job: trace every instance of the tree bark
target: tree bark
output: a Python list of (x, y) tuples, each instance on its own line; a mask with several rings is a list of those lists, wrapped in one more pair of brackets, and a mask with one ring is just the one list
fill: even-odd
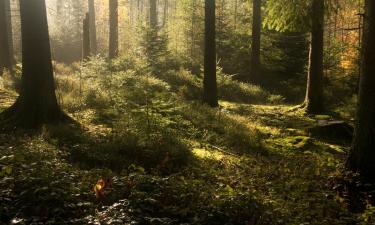
[(95, 55), (97, 54), (97, 43), (96, 24), (96, 19), (95, 4), (95, 0), (89, 0), (88, 5), (89, 3), (89, 21), (90, 45), (91, 53)]
[(205, 44), (204, 67), (204, 76), (203, 87), (204, 91), (203, 96), (203, 102), (207, 104), (212, 107), (217, 107), (218, 105), (217, 89), (216, 70), (216, 53), (215, 30), (215, 0), (205, 0)]
[(13, 106), (3, 112), (2, 116), (6, 123), (13, 127), (35, 128), (43, 124), (57, 122), (67, 118), (62, 112), (57, 102), (55, 91), (55, 87), (51, 57), (46, 10), (45, 0), (20, 0), (21, 25), (22, 37), (22, 81), (20, 95)]
[(113, 59), (117, 57), (118, 55), (118, 0), (109, 0), (109, 19), (110, 23), (109, 46), (109, 59)]
[(5, 0), (0, 0), (0, 76), (2, 76), (4, 68), (5, 69), (11, 69), (10, 49), (9, 42), (9, 32), (7, 20), (7, 9)]
[(164, 5), (163, 20), (163, 26), (164, 28), (167, 24), (168, 19), (168, 15), (169, 1), (168, 0), (164, 0)]
[(13, 67), (15, 65), (16, 61), (14, 55), (13, 38), (12, 20), (12, 12), (10, 0), (5, 0), (6, 8), (7, 23), (8, 33), (9, 52), (10, 62), (11, 67)]
[(90, 17), (89, 13), (87, 13), (83, 21), (83, 40), (82, 47), (83, 45), (82, 52), (83, 60), (87, 60), (91, 54), (90, 43), (91, 33), (90, 32)]
[(154, 29), (156, 28), (158, 23), (157, 14), (157, 0), (150, 0), (150, 26), (153, 30)]
[(312, 0), (312, 18), (311, 39), (309, 59), (309, 68), (308, 75), (307, 88), (305, 102), (306, 111), (311, 114), (318, 114), (323, 112), (323, 58), (324, 36), (324, 1), (320, 0)]
[(360, 83), (355, 131), (354, 139), (347, 163), (347, 167), (356, 172), (360, 172), (365, 177), (375, 179), (375, 62), (375, 1), (371, 0), (366, 0), (364, 22), (364, 26), (362, 46), (362, 71), (360, 79)]
[(253, 0), (253, 13), (252, 34), (252, 42), (251, 55), (250, 76), (251, 80), (258, 82), (260, 78), (260, 56), (261, 34), (261, 21), (262, 23), (261, 14), (261, 0)]

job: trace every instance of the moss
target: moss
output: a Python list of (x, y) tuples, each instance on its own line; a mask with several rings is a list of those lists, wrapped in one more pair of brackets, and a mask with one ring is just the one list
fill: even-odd
[(317, 120), (328, 120), (332, 118), (331, 116), (327, 115), (316, 115), (313, 117)]

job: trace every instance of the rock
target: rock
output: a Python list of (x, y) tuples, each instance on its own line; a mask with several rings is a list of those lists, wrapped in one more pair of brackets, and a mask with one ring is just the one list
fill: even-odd
[(354, 129), (351, 125), (344, 121), (334, 120), (317, 120), (317, 122), (316, 126), (309, 128), (308, 131), (311, 136), (313, 136), (325, 139), (334, 140), (351, 141), (353, 137)]

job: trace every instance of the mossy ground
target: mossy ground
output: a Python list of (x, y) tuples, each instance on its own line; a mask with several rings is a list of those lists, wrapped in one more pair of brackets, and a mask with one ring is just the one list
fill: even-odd
[[(86, 97), (79, 99), (73, 90), (77, 90), (77, 81), (68, 77), (60, 78), (59, 84), (65, 97), (68, 92), (74, 97), (64, 100), (64, 108), (79, 124), (45, 126), (38, 131), (20, 131), (0, 134), (0, 222), (12, 221), (16, 224), (99, 224), (192, 224), (202, 225), (245, 224), (348, 224), (366, 223), (364, 219), (348, 211), (332, 187), (333, 178), (340, 170), (345, 159), (348, 146), (329, 143), (309, 136), (307, 128), (314, 126), (316, 118), (307, 117), (302, 112), (290, 110), (293, 106), (285, 105), (259, 104), (221, 101), (219, 109), (211, 109), (196, 102), (190, 102), (182, 92), (191, 86), (180, 85), (182, 89), (167, 83), (170, 79), (147, 78), (146, 85), (150, 93), (140, 91), (145, 87), (143, 81), (131, 78), (134, 74), (130, 71), (130, 76), (121, 74), (125, 80), (120, 83), (99, 83), (98, 89), (106, 89), (109, 85), (115, 93), (102, 92), (94, 95), (90, 90), (86, 90)], [(112, 178), (113, 185), (100, 200), (96, 198), (92, 188), (101, 177)], [(3, 87), (0, 91), (0, 111), (9, 106), (17, 95)], [(123, 98), (123, 105), (115, 106), (111, 101), (118, 103)], [(151, 103), (141, 101), (146, 94)], [(170, 100), (171, 92), (178, 93)], [(246, 91), (251, 91), (251, 86), (246, 86)], [(266, 99), (263, 92), (261, 99)]]

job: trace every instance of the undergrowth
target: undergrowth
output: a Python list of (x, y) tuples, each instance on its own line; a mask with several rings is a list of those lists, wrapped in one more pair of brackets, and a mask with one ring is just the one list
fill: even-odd
[[(221, 107), (213, 109), (200, 103), (202, 74), (190, 72), (177, 64), (170, 68), (163, 68), (166, 72), (154, 75), (143, 58), (120, 58), (110, 63), (99, 57), (93, 57), (81, 64), (67, 65), (55, 63), (57, 93), (60, 104), (78, 123), (74, 124), (46, 125), (38, 132), (21, 132), (9, 134), (0, 134), (0, 215), (2, 224), (12, 221), (16, 224), (138, 224), (247, 225), (264, 224), (353, 224), (357, 222), (370, 221), (374, 210), (370, 203), (363, 214), (353, 214), (341, 206), (337, 194), (330, 186), (331, 178), (342, 164), (347, 146), (334, 145), (309, 136), (307, 129), (315, 124), (315, 119), (306, 117), (290, 110), (289, 106), (282, 105), (284, 98), (278, 95), (273, 95), (259, 86), (243, 83), (224, 73), (218, 67), (218, 84)], [(7, 103), (1, 99), (1, 110), (9, 105), (16, 95), (12, 92), (17, 86), (17, 79), (6, 77), (0, 94), (8, 97)], [(112, 183), (97, 199), (92, 187), (102, 178)]]

